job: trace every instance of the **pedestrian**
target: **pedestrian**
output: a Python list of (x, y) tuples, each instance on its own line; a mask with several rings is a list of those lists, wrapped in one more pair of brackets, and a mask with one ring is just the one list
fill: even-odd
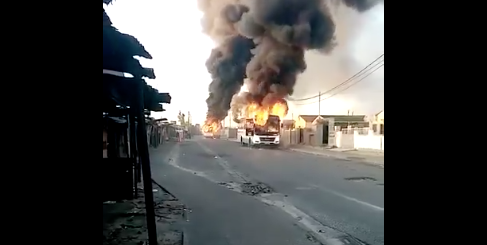
[(184, 131), (181, 130), (179, 136), (179, 142), (182, 142), (184, 139)]

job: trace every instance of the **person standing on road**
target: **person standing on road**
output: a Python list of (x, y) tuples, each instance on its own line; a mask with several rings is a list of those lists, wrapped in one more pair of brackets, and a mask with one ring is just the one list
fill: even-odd
[(184, 134), (182, 130), (178, 130), (178, 142), (182, 142), (184, 139)]

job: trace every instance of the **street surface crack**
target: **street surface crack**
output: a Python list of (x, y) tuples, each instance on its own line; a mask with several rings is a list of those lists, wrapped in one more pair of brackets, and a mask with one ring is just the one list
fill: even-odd
[(378, 180), (374, 178), (370, 177), (352, 177), (350, 178), (345, 178), (345, 180), (350, 181), (357, 182), (361, 182), (368, 181), (377, 182)]

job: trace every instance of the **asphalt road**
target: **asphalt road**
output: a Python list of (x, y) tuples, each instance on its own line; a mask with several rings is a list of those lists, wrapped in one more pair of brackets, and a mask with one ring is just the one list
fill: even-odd
[(384, 245), (384, 169), (355, 162), (280, 150), (266, 149), (249, 149), (234, 142), (201, 138), (177, 144), (168, 144), (151, 153), (153, 169), (153, 179), (166, 187), (185, 203), (192, 211), (188, 216), (189, 220), (185, 227), (189, 244), (210, 245), (277, 245), (345, 244), (350, 245), (359, 244)]

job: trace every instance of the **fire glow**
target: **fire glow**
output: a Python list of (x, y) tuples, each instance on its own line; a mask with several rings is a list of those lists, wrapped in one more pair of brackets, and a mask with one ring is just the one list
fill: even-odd
[(216, 121), (206, 121), (202, 128), (202, 131), (206, 133), (214, 133), (218, 132), (221, 128), (222, 127), (220, 122)]
[(251, 104), (247, 106), (246, 111), (247, 118), (251, 118), (254, 119), (256, 125), (262, 126), (266, 125), (269, 115), (273, 115), (278, 116), (281, 120), (287, 115), (288, 111), (288, 107), (287, 103), (284, 101), (282, 102), (278, 102), (268, 107), (262, 106), (256, 103), (251, 103)]

